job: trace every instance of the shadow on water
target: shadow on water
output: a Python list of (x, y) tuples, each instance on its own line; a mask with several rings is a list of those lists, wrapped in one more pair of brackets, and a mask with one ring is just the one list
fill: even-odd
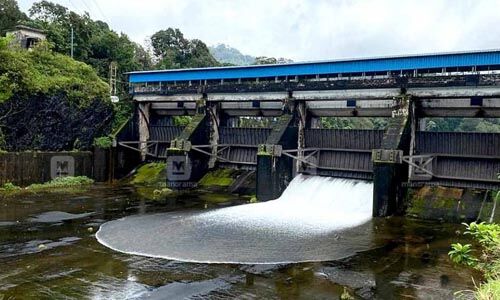
[[(107, 248), (97, 242), (95, 232), (104, 222), (132, 215), (167, 213), (176, 214), (190, 214), (231, 204), (241, 204), (245, 201), (234, 196), (232, 202), (210, 201), (210, 197), (190, 194), (174, 196), (158, 201), (147, 201), (129, 187), (95, 186), (83, 195), (67, 195), (51, 193), (0, 198), (0, 299), (104, 299), (182, 299), (186, 298), (207, 299), (233, 298), (258, 299), (338, 299), (345, 286), (358, 299), (452, 299), (455, 291), (472, 288), (472, 276), (479, 276), (470, 270), (454, 267), (447, 257), (450, 242), (464, 239), (457, 235), (459, 225), (417, 221), (404, 218), (379, 219), (369, 222), (370, 250), (349, 254), (335, 261), (288, 264), (274, 264), (254, 265), (185, 263), (171, 260), (123, 254)], [(329, 252), (326, 245), (321, 251)]]

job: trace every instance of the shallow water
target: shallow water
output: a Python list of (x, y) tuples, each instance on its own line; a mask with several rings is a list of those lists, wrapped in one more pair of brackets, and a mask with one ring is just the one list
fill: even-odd
[(371, 242), (370, 249), (344, 258), (332, 261), (290, 264), (253, 265), (185, 263), (164, 259), (143, 257), (116, 252), (98, 243), (94, 233), (104, 222), (134, 215), (144, 216), (149, 214), (168, 213), (172, 215), (193, 214), (234, 204), (242, 204), (243, 200), (234, 197), (232, 202), (210, 203), (208, 195), (188, 195), (173, 197), (159, 201), (146, 201), (131, 188), (115, 188), (97, 185), (83, 195), (53, 194), (27, 195), (0, 199), (0, 299), (184, 299), (188, 298), (203, 299), (337, 299), (345, 287), (359, 299), (453, 299), (453, 292), (473, 288), (472, 276), (479, 276), (470, 270), (454, 267), (446, 256), (450, 242), (463, 240), (455, 231), (461, 230), (459, 225), (417, 221), (401, 218), (379, 219), (369, 223), (369, 229), (365, 233)]

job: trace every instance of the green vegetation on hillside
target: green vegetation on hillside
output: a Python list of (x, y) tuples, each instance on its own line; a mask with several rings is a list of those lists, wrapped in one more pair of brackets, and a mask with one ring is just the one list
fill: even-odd
[(97, 98), (103, 99), (107, 99), (107, 92), (108, 88), (107, 84), (100, 79), (92, 68), (85, 64), (74, 60), (67, 56), (55, 53), (51, 50), (48, 44), (43, 43), (39, 45), (32, 51), (26, 51), (12, 47), (7, 47), (11, 39), (8, 37), (0, 38), (0, 76), (0, 103), (6, 101), (16, 94), (30, 95), (37, 94), (55, 94), (61, 92), (65, 92), (69, 99), (80, 106), (86, 106), (93, 100)]
[(103, 136), (109, 133), (113, 115), (113, 110), (109, 97), (107, 84), (101, 80), (92, 67), (84, 63), (74, 60), (67, 56), (52, 51), (49, 43), (41, 43), (30, 51), (22, 50), (12, 44), (12, 37), (2, 37), (0, 43), (0, 90), (0, 149), (15, 151), (24, 150), (61, 150), (88, 149), (92, 144), (94, 137)]
[[(52, 46), (54, 51), (62, 54), (69, 55), (71, 51), (71, 27), (74, 31), (74, 58), (92, 66), (101, 78), (106, 79), (109, 77), (109, 66), (111, 62), (116, 62), (118, 66), (118, 71), (121, 81), (126, 81), (126, 76), (122, 74), (130, 71), (147, 69), (151, 67), (151, 60), (147, 52), (139, 44), (132, 42), (126, 34), (119, 34), (109, 28), (105, 22), (92, 20), (87, 12), (82, 15), (80, 15), (67, 9), (66, 7), (46, 1), (41, 1), (33, 4), (29, 11), (30, 15), (30, 20), (21, 23), (34, 27), (42, 29), (46, 32), (48, 41)], [(121, 95), (125, 97), (128, 92), (124, 86), (118, 90)]]

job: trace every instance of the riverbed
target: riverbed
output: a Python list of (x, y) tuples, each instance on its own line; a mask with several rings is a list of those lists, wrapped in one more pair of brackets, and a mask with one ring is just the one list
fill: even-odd
[(447, 256), (451, 242), (466, 241), (460, 234), (462, 225), (415, 220), (400, 217), (372, 220), (369, 235), (378, 242), (367, 249), (333, 261), (255, 265), (190, 263), (125, 254), (109, 249), (98, 242), (95, 235), (101, 224), (128, 216), (172, 212), (192, 213), (243, 204), (247, 201), (237, 196), (213, 197), (209, 192), (174, 195), (155, 200), (146, 200), (134, 187), (95, 185), (86, 191), (75, 194), (54, 192), (0, 197), (0, 299), (249, 299), (338, 299), (345, 290), (356, 299), (453, 299), (456, 292), (471, 289), (480, 277), (474, 271), (453, 265)]

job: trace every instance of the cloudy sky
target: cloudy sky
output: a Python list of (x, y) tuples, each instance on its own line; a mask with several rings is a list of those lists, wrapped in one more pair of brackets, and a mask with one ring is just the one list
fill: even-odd
[[(422, 0), (418, 1), (402, 0), (359, 1), (337, 0), (51, 0), (79, 12), (88, 11), (93, 18), (105, 20), (115, 31), (127, 33), (133, 40), (143, 44), (146, 38), (162, 28), (177, 27), (189, 38), (199, 38), (209, 45), (224, 43), (234, 47), (246, 54), (261, 56), (287, 57), (296, 61), (437, 52), (500, 48), (500, 0)], [(27, 11), (34, 1), (18, 0), (22, 10)]]

